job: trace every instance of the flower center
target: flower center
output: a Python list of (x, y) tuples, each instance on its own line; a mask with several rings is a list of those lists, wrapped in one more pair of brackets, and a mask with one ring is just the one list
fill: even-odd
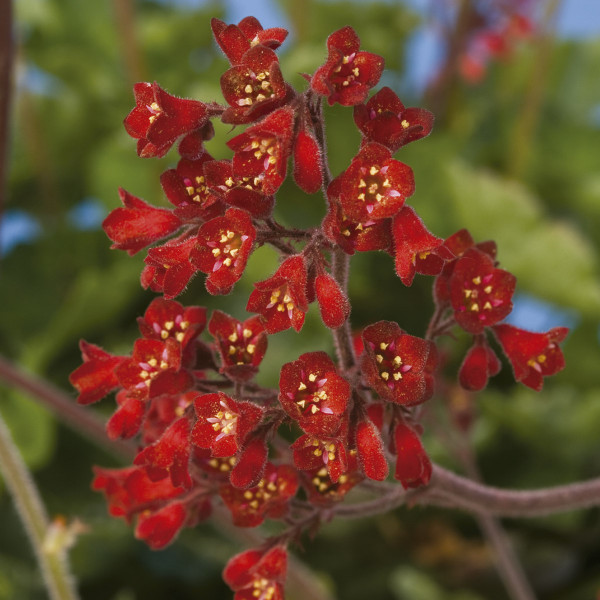
[(196, 202), (201, 203), (204, 198), (208, 195), (208, 189), (205, 183), (205, 176), (197, 176), (192, 180), (188, 178), (184, 178), (184, 183), (186, 187), (186, 191), (193, 201)]
[(359, 181), (358, 186), (359, 193), (357, 198), (366, 204), (367, 211), (371, 213), (375, 205), (382, 203), (388, 195), (393, 195), (392, 187), (390, 181), (386, 176), (389, 166), (380, 167), (377, 165), (372, 165), (368, 170), (365, 168), (361, 169), (363, 176)]
[(301, 410), (304, 416), (308, 413), (313, 414), (320, 412), (327, 414), (333, 414), (330, 408), (323, 407), (322, 403), (328, 399), (328, 395), (323, 388), (327, 381), (327, 378), (318, 379), (318, 376), (314, 373), (310, 373), (307, 378), (300, 382), (298, 389), (295, 395), (295, 402)]
[(262, 101), (274, 95), (274, 93), (269, 78), (269, 70), (255, 74), (251, 72), (248, 73), (249, 78), (243, 90), (246, 95), (245, 97), (239, 99), (237, 102), (239, 106), (249, 106), (256, 102)]
[[(408, 371), (412, 370), (412, 365), (405, 364), (401, 356), (396, 351), (396, 341), (388, 343), (382, 341), (377, 348), (376, 359), (380, 377), (387, 383), (389, 387), (394, 387), (395, 382), (399, 382)], [(373, 344), (371, 344), (374, 350), (377, 347)]]
[(247, 328), (242, 329), (241, 324), (238, 324), (236, 329), (227, 338), (230, 343), (227, 351), (228, 359), (237, 365), (247, 364), (252, 362), (252, 356), (254, 353), (256, 348), (255, 344), (251, 343), (252, 331)]
[(283, 312), (287, 310), (288, 317), (292, 319), (294, 309), (296, 308), (292, 298), (289, 293), (287, 284), (276, 289), (271, 293), (270, 301), (266, 308), (268, 309), (276, 306), (277, 312)]
[(243, 242), (248, 239), (248, 235), (236, 235), (235, 231), (228, 230), (220, 230), (218, 241), (207, 241), (207, 246), (212, 249), (212, 253), (215, 259), (212, 271), (217, 272), (222, 266), (229, 267), (236, 264), (236, 260)]
[(347, 87), (353, 83), (360, 75), (360, 71), (358, 67), (354, 66), (354, 60), (357, 53), (352, 53), (352, 54), (344, 56), (341, 64), (336, 67), (333, 71), (333, 75), (331, 78), (333, 84), (337, 86)]
[(212, 427), (215, 432), (220, 432), (214, 441), (218, 441), (224, 437), (233, 434), (236, 428), (238, 415), (232, 412), (224, 400), (220, 400), (219, 404), (222, 409), (217, 412), (214, 417), (206, 418), (207, 422), (212, 424)]
[(503, 299), (495, 298), (491, 296), (494, 290), (491, 281), (493, 278), (493, 273), (489, 273), (483, 277), (479, 275), (471, 279), (464, 282), (464, 305), (460, 310), (479, 313), (479, 320), (485, 320), (487, 317), (483, 311), (489, 311), (503, 304)]

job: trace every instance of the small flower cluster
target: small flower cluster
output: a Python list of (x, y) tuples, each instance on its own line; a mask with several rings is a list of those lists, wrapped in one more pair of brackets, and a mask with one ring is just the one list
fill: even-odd
[[(458, 378), (467, 390), (481, 390), (501, 366), (485, 334), (490, 330), (513, 365), (516, 379), (535, 389), (542, 388), (542, 378), (563, 368), (560, 343), (567, 333), (562, 327), (539, 335), (500, 323), (511, 312), (515, 277), (497, 266), (494, 242), (476, 243), (465, 229), (444, 240), (431, 233), (406, 201), (416, 189), (412, 169), (392, 156), (405, 145), (430, 134), (434, 116), (422, 108), (406, 108), (394, 92), (385, 86), (367, 100), (369, 90), (378, 83), (384, 64), (383, 58), (361, 50), (359, 38), (350, 26), (333, 33), (327, 40), (328, 58), (308, 79), (310, 89), (299, 94), (283, 78), (276, 52), (288, 33), (281, 28), (265, 29), (251, 16), (235, 26), (212, 19), (214, 37), (232, 65), (220, 79), (226, 106), (176, 98), (153, 83), (135, 84), (136, 106), (125, 120), (126, 129), (137, 141), (141, 157), (163, 156), (178, 141), (179, 163), (161, 175), (161, 185), (173, 209), (155, 208), (121, 189), (122, 205), (107, 217), (103, 226), (115, 247), (133, 254), (149, 246), (141, 284), (161, 294), (138, 320), (141, 335), (129, 356), (116, 356), (82, 340), (83, 364), (70, 376), (82, 404), (94, 403), (115, 390), (117, 408), (106, 425), (109, 438), (137, 439), (140, 447), (132, 466), (121, 469), (97, 468), (93, 488), (105, 493), (111, 514), (136, 523), (135, 535), (157, 549), (169, 544), (183, 527), (191, 527), (208, 517), (215, 501), (228, 506), (235, 526), (255, 527), (267, 519), (284, 519), (290, 527), (283, 534), (230, 560), (223, 574), (237, 598), (282, 599), (288, 546), (303, 529), (314, 528), (351, 489), (367, 479), (384, 481), (393, 462), (394, 476), (406, 490), (429, 484), (433, 467), (422, 445), (416, 407), (433, 397), (438, 357), (435, 339), (457, 325), (474, 337)], [(373, 250), (388, 252), (394, 259), (397, 276), (409, 287), (417, 273), (434, 276), (435, 311), (426, 338), (411, 336), (393, 321), (368, 324), (354, 345), (349, 323), (350, 303), (345, 290), (349, 255)], [(267, 242), (281, 253), (281, 263), (272, 275), (254, 284), (246, 309), (255, 315), (241, 321), (221, 311), (182, 305), (174, 300), (198, 271), (206, 274), (206, 289), (211, 295), (228, 294), (242, 275), (251, 252)], [(254, 380), (267, 350), (269, 336), (290, 328), (301, 331), (309, 305), (316, 301), (337, 346), (338, 363), (323, 351), (307, 352), (281, 365), (278, 390), (261, 386)], [(353, 106), (355, 123), (362, 135), (361, 145), (347, 169), (331, 179), (325, 154), (321, 103)], [(277, 192), (286, 177), (288, 159), (292, 158), (294, 182), (309, 195), (322, 188), (328, 211), (320, 227), (305, 230), (284, 228), (273, 216)], [(212, 118), (247, 128), (227, 143), (234, 152), (232, 160), (213, 159), (202, 146), (213, 134)]]

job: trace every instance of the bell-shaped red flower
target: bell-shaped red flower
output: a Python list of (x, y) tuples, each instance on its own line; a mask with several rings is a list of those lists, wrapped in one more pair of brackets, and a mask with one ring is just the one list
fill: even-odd
[(334, 503), (341, 501), (350, 490), (364, 479), (363, 475), (358, 469), (356, 455), (356, 450), (352, 450), (347, 453), (347, 471), (339, 476), (335, 484), (331, 479), (326, 465), (321, 464), (313, 469), (306, 471), (302, 470), (299, 473), (303, 486), (310, 502), (318, 506), (328, 506)]
[(242, 322), (219, 310), (214, 310), (208, 326), (209, 332), (216, 338), (217, 348), (221, 358), (221, 365), (220, 372), (235, 380), (246, 381), (252, 378), (258, 371), (258, 366), (264, 357), (268, 344), (266, 332), (259, 316), (254, 316)]
[(113, 440), (120, 438), (127, 439), (131, 438), (138, 433), (142, 425), (147, 408), (147, 402), (135, 394), (131, 394), (126, 390), (121, 390), (116, 396), (116, 400), (118, 407), (106, 424), (106, 429), (108, 437)]
[(388, 87), (383, 87), (364, 104), (359, 104), (354, 107), (354, 120), (367, 142), (374, 141), (386, 146), (393, 153), (403, 146), (413, 141), (423, 138), (430, 134), (434, 121), (434, 115), (427, 110), (420, 108), (406, 108), (395, 93)]
[(384, 69), (384, 59), (377, 55), (359, 50), (360, 46), (360, 39), (352, 27), (347, 26), (329, 35), (327, 42), (329, 54), (325, 64), (318, 68), (311, 80), (311, 86), (313, 90), (327, 98), (329, 106), (337, 102), (344, 106), (351, 106), (361, 103), (367, 96), (370, 88), (374, 87), (378, 82)]
[(282, 28), (270, 28), (265, 30), (255, 17), (249, 16), (240, 21), (237, 25), (229, 24), (215, 18), (211, 19), (211, 27), (216, 41), (221, 49), (233, 65), (241, 64), (243, 55), (253, 46), (262, 45), (274, 50), (280, 46), (288, 35), (288, 31)]
[(365, 476), (371, 479), (379, 481), (385, 480), (388, 474), (388, 465), (384, 453), (383, 444), (379, 430), (370, 419), (366, 418), (358, 422), (355, 433), (358, 459)]
[(363, 332), (364, 350), (361, 361), (362, 370), (367, 383), (381, 396), (390, 401), (407, 406), (417, 405), (429, 399), (433, 393), (433, 372), (437, 362), (437, 353), (435, 345), (431, 342), (405, 333), (395, 322), (381, 321), (365, 327)]
[(315, 286), (316, 296), (319, 306), (322, 319), (326, 326), (332, 329), (336, 329), (342, 326), (347, 319), (350, 313), (350, 304), (348, 299), (332, 276), (327, 273), (320, 273), (315, 280)]
[(493, 325), (508, 315), (512, 309), (512, 297), (517, 279), (511, 273), (494, 267), (494, 262), (487, 254), (476, 248), (470, 248), (458, 260), (449, 279), (450, 297), (456, 321), (465, 331), (474, 334), (481, 334), (485, 327)]
[(124, 121), (125, 129), (130, 136), (138, 140), (137, 152), (140, 157), (160, 157), (165, 155), (175, 141), (183, 135), (201, 128), (208, 122), (208, 112), (205, 104), (195, 100), (178, 98), (167, 93), (155, 82), (153, 83), (135, 83), (134, 88), (136, 106), (129, 114)]
[(267, 551), (255, 550), (248, 550), (231, 558), (224, 569), (223, 578), (229, 587), (235, 592), (234, 600), (284, 600), (284, 585), (287, 567), (287, 554), (285, 548), (281, 546), (274, 546)]
[(321, 188), (323, 181), (323, 161), (320, 148), (313, 134), (308, 128), (304, 127), (299, 130), (294, 141), (293, 153), (294, 159), (294, 167), (293, 176), (296, 183), (303, 191), (309, 194), (313, 194)]
[(470, 348), (459, 370), (459, 383), (465, 389), (471, 391), (480, 391), (486, 387), (489, 377), (494, 376), (501, 370), (501, 364), (498, 358), (492, 349), (488, 346), (487, 342), (483, 341), (475, 344)]
[(279, 399), (285, 411), (295, 420), (306, 433), (318, 436), (334, 436), (341, 426), (341, 416), (345, 413), (351, 390), (347, 381), (337, 374), (334, 363), (325, 352), (310, 352), (302, 355), (295, 361), (284, 364), (281, 370), (279, 383), (280, 391)]
[[(294, 442), (291, 446), (294, 457), (294, 463), (299, 470), (304, 471), (312, 471), (320, 469), (322, 465), (327, 469), (328, 477), (333, 484), (337, 483), (342, 475), (348, 471), (348, 464), (346, 447), (346, 441), (341, 437), (326, 438), (324, 437), (314, 437), (310, 435), (303, 435)], [(347, 430), (346, 426), (343, 430)]]
[(104, 220), (102, 226), (107, 236), (114, 242), (110, 248), (123, 250), (132, 255), (155, 242), (168, 236), (176, 231), (182, 226), (182, 222), (172, 211), (153, 207), (142, 200), (119, 188), (119, 195), (124, 207), (115, 208)]
[(394, 431), (394, 444), (397, 457), (396, 468), (394, 477), (399, 480), (405, 489), (412, 488), (416, 488), (429, 483), (432, 472), (432, 466), (430, 460), (423, 447), (420, 439), (416, 432), (405, 423), (399, 422)]
[(246, 211), (235, 208), (229, 208), (223, 216), (214, 218), (202, 225), (198, 233), (197, 244), (190, 254), (190, 261), (201, 271), (208, 274), (206, 285), (207, 290), (212, 294), (228, 294), (242, 275), (247, 263), (256, 236), (256, 232), (250, 216)]
[(308, 309), (308, 302), (306, 293), (307, 279), (307, 272), (304, 257), (300, 255), (295, 255), (285, 259), (273, 276), (265, 280), (254, 284), (255, 289), (250, 295), (247, 306), (248, 311), (261, 314), (266, 332), (272, 334), (292, 327), (299, 332), (304, 322), (305, 315)]
[(565, 327), (556, 327), (545, 333), (536, 333), (524, 330), (507, 324), (493, 326), (493, 331), (501, 345), (504, 352), (511, 362), (516, 380), (537, 391), (541, 390), (543, 386), (543, 377), (553, 375), (562, 370), (565, 365), (564, 357), (558, 344), (564, 340), (569, 330)]
[[(402, 207), (406, 199), (414, 193), (415, 185), (412, 169), (403, 163), (391, 158), (391, 152), (383, 146), (373, 142), (364, 146), (345, 171), (334, 180), (334, 190), (339, 192), (339, 200), (345, 213), (349, 218), (359, 222), (371, 219), (375, 220), (394, 216)], [(332, 194), (328, 189), (328, 194), (331, 198)]]

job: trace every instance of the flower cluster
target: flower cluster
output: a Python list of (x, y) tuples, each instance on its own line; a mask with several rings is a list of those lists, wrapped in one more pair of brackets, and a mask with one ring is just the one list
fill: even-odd
[[(136, 522), (135, 535), (157, 549), (169, 544), (181, 529), (208, 517), (215, 502), (227, 506), (237, 527), (254, 527), (268, 519), (286, 519), (290, 530), (261, 547), (232, 557), (223, 576), (238, 598), (282, 599), (288, 545), (305, 528), (315, 528), (352, 489), (367, 479), (384, 481), (393, 463), (393, 476), (406, 490), (429, 484), (433, 467), (423, 447), (417, 407), (433, 397), (439, 359), (435, 340), (456, 325), (474, 337), (458, 378), (467, 390), (481, 390), (501, 366), (485, 334), (491, 331), (513, 366), (516, 379), (535, 389), (542, 388), (542, 377), (556, 373), (564, 363), (559, 345), (567, 331), (561, 327), (544, 334), (530, 333), (500, 322), (511, 312), (515, 277), (497, 266), (494, 242), (476, 243), (465, 229), (444, 240), (431, 233), (407, 201), (416, 190), (413, 170), (393, 156), (404, 146), (430, 134), (434, 116), (423, 108), (407, 108), (388, 86), (366, 99), (383, 72), (383, 58), (361, 50), (359, 38), (350, 26), (333, 33), (327, 40), (328, 57), (308, 80), (308, 90), (299, 94), (284, 80), (276, 52), (288, 33), (281, 28), (265, 29), (251, 16), (234, 26), (213, 18), (212, 33), (231, 64), (220, 79), (226, 106), (176, 98), (153, 82), (134, 86), (136, 105), (124, 122), (142, 157), (163, 156), (178, 141), (179, 162), (159, 179), (172, 209), (157, 208), (121, 189), (122, 208), (114, 209), (103, 225), (114, 247), (132, 254), (148, 247), (141, 285), (161, 293), (138, 321), (141, 335), (129, 356), (117, 356), (82, 340), (83, 364), (70, 375), (82, 405), (96, 402), (116, 390), (116, 409), (106, 425), (109, 438), (138, 439), (138, 451), (132, 466), (121, 469), (97, 469), (93, 487), (105, 493), (111, 514)], [(435, 312), (425, 338), (408, 334), (397, 322), (381, 321), (366, 325), (354, 345), (349, 320), (351, 306), (346, 290), (348, 255), (375, 249), (389, 253), (401, 282), (410, 287), (417, 273), (434, 277)], [(213, 295), (229, 294), (245, 270), (251, 252), (266, 242), (278, 250), (282, 258), (275, 272), (255, 284), (245, 306), (253, 315), (241, 321), (219, 310), (183, 306), (174, 300), (198, 271), (206, 274), (206, 290)], [(283, 358), (277, 388), (268, 388), (255, 382), (271, 336), (289, 328), (301, 331), (310, 304), (316, 301), (337, 346), (337, 363), (322, 349)], [(324, 152), (322, 101), (352, 107), (362, 143), (347, 168), (332, 179)], [(327, 211), (320, 227), (290, 230), (275, 220), (276, 194), (285, 180), (290, 157), (296, 184), (309, 195), (322, 188)], [(214, 159), (202, 146), (214, 133), (214, 120), (248, 127), (227, 142), (234, 153), (231, 160)]]

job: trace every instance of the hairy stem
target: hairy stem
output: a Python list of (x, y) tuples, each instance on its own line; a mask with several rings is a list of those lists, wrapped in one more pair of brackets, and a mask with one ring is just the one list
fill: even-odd
[(43, 575), (47, 590), (52, 600), (76, 600), (77, 596), (72, 579), (70, 575), (63, 551), (45, 551), (44, 544), (49, 525), (47, 514), (38, 492), (1, 416), (0, 417), (0, 471), (13, 498), (18, 512), (35, 552), (36, 557)]

